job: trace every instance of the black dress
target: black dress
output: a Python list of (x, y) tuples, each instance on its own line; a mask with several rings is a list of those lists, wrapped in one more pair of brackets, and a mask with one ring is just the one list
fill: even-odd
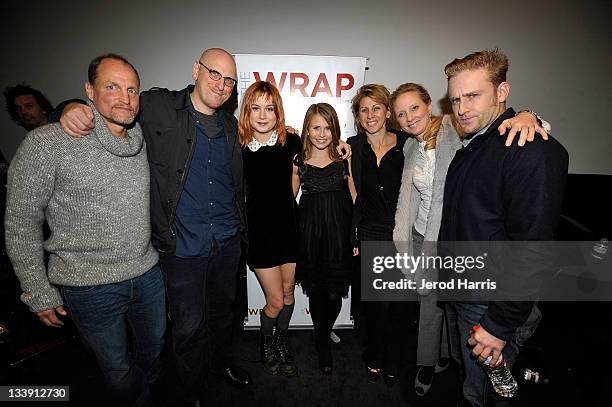
[(246, 184), (246, 205), (249, 245), (247, 260), (250, 268), (268, 268), (288, 263), (296, 263), (297, 237), (296, 204), (292, 188), (293, 160), (294, 156), (301, 152), (301, 142), (298, 136), (294, 134), (287, 134), (286, 143), (282, 146), (278, 144), (271, 146), (263, 145), (256, 151), (252, 151), (247, 147), (243, 147), (243, 155), (244, 173)]
[(298, 258), (296, 268), (296, 279), (307, 294), (326, 292), (332, 297), (347, 296), (353, 268), (352, 246), (350, 241), (352, 210), (353, 203), (348, 186), (348, 165), (344, 162), (333, 162), (322, 168), (305, 164), (300, 157), (296, 161), (299, 170), (302, 192), (299, 205), (298, 218)]

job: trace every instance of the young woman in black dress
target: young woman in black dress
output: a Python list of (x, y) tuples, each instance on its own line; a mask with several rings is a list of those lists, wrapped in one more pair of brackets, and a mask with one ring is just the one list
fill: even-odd
[(332, 360), (330, 338), (331, 331), (340, 311), (343, 297), (347, 296), (353, 270), (353, 249), (350, 238), (353, 200), (355, 193), (348, 160), (342, 160), (337, 151), (340, 140), (340, 129), (338, 117), (333, 107), (326, 103), (318, 103), (310, 106), (305, 116), (302, 133), (303, 151), (295, 160), (299, 173), (302, 192), (299, 205), (298, 240), (298, 256), (296, 272), (296, 278), (309, 298), (309, 307), (315, 331), (315, 344), (321, 371), (327, 375), (332, 373)]
[(281, 96), (275, 86), (262, 80), (252, 84), (245, 93), (242, 102), (239, 120), (239, 138), (242, 146), (246, 191), (246, 199), (249, 245), (248, 252), (248, 264), (255, 272), (264, 292), (266, 303), (261, 314), (261, 352), (264, 371), (270, 374), (295, 375), (297, 371), (289, 346), (288, 329), (294, 306), (295, 267), (297, 243), (296, 208), (295, 197), (299, 189), (299, 178), (293, 160), (301, 150), (301, 141), (297, 135), (288, 133), (285, 129), (284, 113)]

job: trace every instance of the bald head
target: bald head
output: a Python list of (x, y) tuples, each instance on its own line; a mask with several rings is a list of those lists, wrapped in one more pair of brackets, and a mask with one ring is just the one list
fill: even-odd
[(212, 48), (204, 51), (198, 60), (194, 62), (192, 76), (195, 82), (194, 90), (191, 95), (192, 101), (196, 110), (202, 113), (211, 115), (224, 103), (229, 99), (237, 77), (237, 71), (235, 62), (233, 56), (225, 50), (218, 48)]
[(222, 65), (233, 68), (232, 73), (228, 72), (226, 76), (236, 77), (236, 67), (235, 62), (233, 57), (230, 53), (223, 49), (219, 48), (211, 48), (204, 51), (201, 55), (200, 60), (206, 65), (211, 64), (217, 64)]

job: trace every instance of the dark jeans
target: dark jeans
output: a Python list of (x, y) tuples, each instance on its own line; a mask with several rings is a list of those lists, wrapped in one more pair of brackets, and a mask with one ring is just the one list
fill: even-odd
[(180, 392), (185, 401), (192, 402), (198, 399), (208, 371), (218, 371), (232, 364), (232, 326), (233, 316), (232, 307), (236, 295), (237, 275), (241, 249), (238, 234), (221, 247), (214, 245), (209, 257), (180, 258), (170, 254), (161, 254), (160, 262), (166, 278), (166, 282), (177, 372), (180, 386)]
[[(474, 325), (477, 325), (489, 306), (487, 304), (451, 302), (446, 305), (446, 310), (451, 356), (460, 365), (460, 378), (462, 382), (463, 397), (474, 406), (480, 407), (485, 406), (507, 406), (509, 402), (496, 396), (489, 379), (484, 369), (471, 354), (471, 349), (467, 342), (469, 333)], [(525, 324), (517, 329), (514, 340), (507, 342), (502, 352), (507, 363), (511, 368), (519, 352), (519, 348), (534, 332), (541, 318), (541, 314), (536, 305)]]
[[(122, 282), (91, 286), (61, 286), (62, 296), (69, 315), (75, 324), (80, 337), (84, 343), (94, 354), (110, 391), (121, 405), (132, 405), (145, 406), (151, 404), (150, 386), (160, 375), (160, 356), (164, 343), (163, 337), (166, 327), (166, 318), (165, 295), (163, 276), (158, 265), (142, 275)], [(131, 336), (134, 343), (128, 342)]]

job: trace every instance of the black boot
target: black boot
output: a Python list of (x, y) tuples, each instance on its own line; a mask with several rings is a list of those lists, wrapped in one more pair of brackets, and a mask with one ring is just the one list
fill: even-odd
[(275, 348), (274, 337), (270, 336), (266, 336), (262, 335), (261, 340), (260, 349), (263, 366), (264, 371), (269, 374), (274, 375), (278, 374), (279, 370), (279, 361), (277, 357), (277, 353)]
[(279, 371), (282, 375), (287, 376), (293, 376), (297, 374), (297, 368), (294, 362), (293, 356), (291, 352), (289, 344), (288, 331), (286, 330), (277, 329), (274, 336), (274, 343), (278, 357), (279, 363)]

